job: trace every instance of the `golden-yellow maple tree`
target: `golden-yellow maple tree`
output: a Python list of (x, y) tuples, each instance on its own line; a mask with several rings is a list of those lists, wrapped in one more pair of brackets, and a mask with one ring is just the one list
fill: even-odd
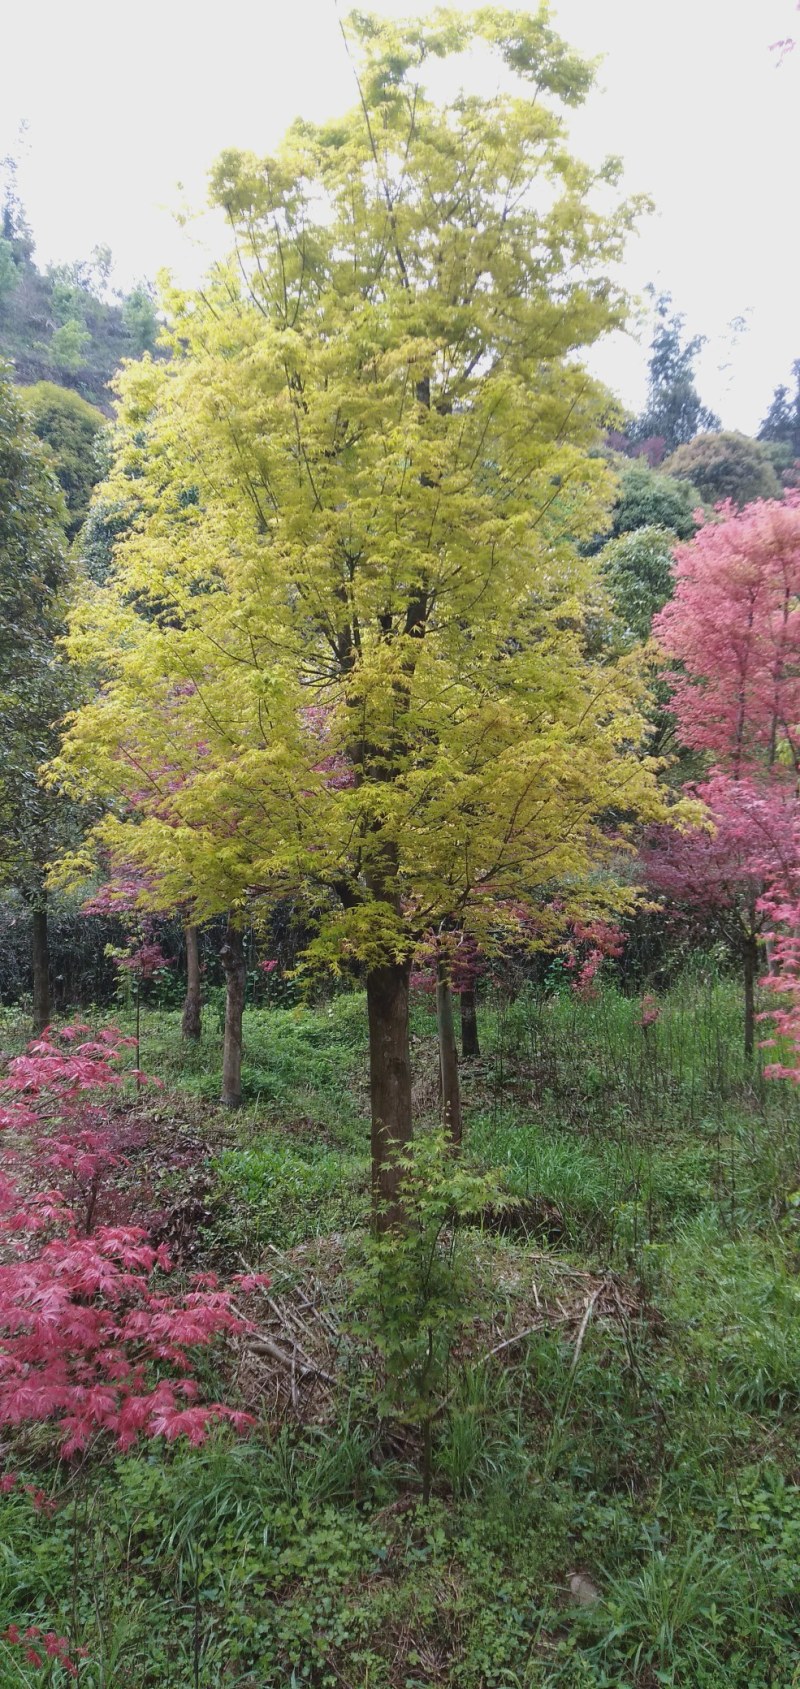
[[(192, 902), (200, 916), (288, 886), (315, 888), (319, 958), (357, 957), (367, 973), (375, 1192), (389, 1217), (397, 1200), (396, 1158), (412, 1134), (407, 1018), (410, 956), (419, 934), (448, 920), (478, 922), (488, 903), (586, 884), (632, 819), (662, 814), (653, 768), (642, 754), (644, 685), (636, 652), (603, 662), (588, 655), (584, 606), (598, 591), (580, 544), (600, 528), (613, 490), (603, 458), (591, 454), (608, 400), (578, 355), (625, 318), (625, 302), (609, 278), (636, 208), (615, 201), (616, 165), (594, 174), (569, 154), (562, 110), (584, 97), (591, 74), (538, 16), (484, 9), (469, 17), (444, 12), (423, 23), (350, 20), (358, 98), (352, 112), (325, 126), (297, 122), (273, 158), (225, 153), (212, 174), (212, 198), (229, 219), (234, 252), (196, 292), (167, 291), (170, 359), (132, 367), (123, 381), (112, 494), (136, 493), (139, 516), (108, 583), (86, 600), (72, 632), (74, 654), (99, 666), (100, 692), (70, 725), (59, 777), (111, 805), (96, 836), (158, 877), (160, 892)], [(494, 54), (504, 92), (435, 99), (428, 74), (469, 49)]]

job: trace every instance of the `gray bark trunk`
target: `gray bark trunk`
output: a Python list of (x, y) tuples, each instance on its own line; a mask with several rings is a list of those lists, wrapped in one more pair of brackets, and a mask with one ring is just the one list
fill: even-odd
[(478, 1033), (476, 996), (474, 988), (464, 989), (460, 992), (461, 1030), (462, 1056), (466, 1058), (479, 1057), (480, 1053)]
[(746, 1060), (752, 1061), (755, 1050), (755, 989), (758, 961), (756, 938), (747, 937), (745, 941), (744, 962), (744, 1048)]
[(370, 1058), (371, 1139), (373, 1217), (376, 1231), (384, 1232), (403, 1223), (403, 1211), (400, 1190), (402, 1174), (397, 1162), (412, 1142), (411, 1075), (408, 1020), (410, 963), (390, 963), (370, 971), (367, 977), (367, 992)]
[(437, 983), (436, 994), (441, 1084), (442, 1116), (446, 1134), (454, 1147), (460, 1147), (462, 1135), (462, 1122), (458, 1068), (449, 959), (440, 956), (437, 963)]
[(49, 971), (48, 919), (46, 906), (43, 902), (32, 910), (32, 961), (33, 983), (33, 1029), (35, 1035), (39, 1035), (49, 1023), (51, 1017)]
[(181, 1032), (184, 1039), (198, 1040), (201, 1036), (202, 1022), (199, 941), (198, 928), (191, 923), (185, 929), (187, 986), (182, 1015)]
[(222, 1104), (229, 1107), (239, 1107), (242, 1100), (242, 1028), (246, 975), (243, 943), (241, 932), (229, 926), (220, 954), (226, 980), (226, 994), (221, 1097)]

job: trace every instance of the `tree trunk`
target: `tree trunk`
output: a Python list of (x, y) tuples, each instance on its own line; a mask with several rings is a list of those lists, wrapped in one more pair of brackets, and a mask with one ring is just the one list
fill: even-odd
[(462, 1054), (464, 1058), (476, 1057), (480, 1056), (477, 1019), (476, 995), (474, 987), (467, 989), (463, 989), (460, 993), (461, 1027)]
[(35, 1035), (39, 1035), (49, 1023), (51, 1015), (50, 1001), (48, 923), (46, 904), (42, 901), (32, 910), (32, 961), (33, 983), (33, 1029)]
[(229, 926), (220, 952), (220, 956), (226, 979), (226, 994), (221, 1099), (222, 1104), (229, 1107), (239, 1107), (242, 1100), (241, 1067), (242, 1059), (242, 1024), (246, 977), (244, 950), (241, 932)]
[(136, 1070), (135, 1087), (138, 1098), (141, 1090), (141, 990), (142, 983), (141, 977), (137, 972), (134, 979), (135, 999), (135, 1058)]
[(745, 941), (744, 958), (744, 1048), (746, 1061), (752, 1061), (755, 1050), (755, 987), (758, 963), (757, 940), (753, 937), (747, 937)]
[(441, 1081), (442, 1115), (445, 1132), (454, 1148), (460, 1147), (462, 1136), (462, 1122), (458, 1068), (449, 959), (441, 955), (437, 962), (437, 978), (436, 999)]
[(371, 1129), (373, 1220), (377, 1232), (384, 1232), (403, 1223), (403, 1209), (400, 1194), (401, 1172), (397, 1163), (412, 1141), (411, 1075), (408, 1022), (410, 962), (394, 962), (370, 971), (367, 977), (367, 993), (370, 1059)]
[(182, 1015), (181, 1032), (184, 1039), (198, 1040), (201, 1035), (201, 997), (199, 943), (198, 929), (193, 923), (185, 927), (187, 986)]

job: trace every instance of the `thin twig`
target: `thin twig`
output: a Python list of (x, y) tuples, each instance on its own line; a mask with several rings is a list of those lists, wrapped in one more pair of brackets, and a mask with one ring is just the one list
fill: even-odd
[(570, 1377), (574, 1377), (586, 1333), (594, 1307), (606, 1284), (601, 1284), (593, 1293), (587, 1302), (577, 1337), (570, 1370)]
[(503, 1352), (539, 1331), (546, 1329), (547, 1322), (543, 1320), (515, 1334), (496, 1345), (480, 1357), (480, 1363), (484, 1363), (493, 1357)]

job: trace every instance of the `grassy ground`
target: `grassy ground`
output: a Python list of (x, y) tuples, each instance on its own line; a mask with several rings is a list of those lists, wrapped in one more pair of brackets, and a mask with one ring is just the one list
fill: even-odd
[[(320, 1008), (252, 1012), (246, 1017), (246, 1106), (233, 1123), (216, 1109), (219, 1027), (210, 1015), (198, 1049), (181, 1050), (176, 1015), (146, 1013), (141, 1064), (169, 1087), (146, 1104), (161, 1133), (181, 1128), (204, 1147), (194, 1209), (174, 1179), (192, 1263), (269, 1268), (274, 1287), (258, 1318), (288, 1352), (294, 1341), (318, 1370), (298, 1380), (263, 1359), (223, 1356), (205, 1366), (261, 1413), (257, 1434), (248, 1443), (217, 1435), (200, 1450), (148, 1448), (122, 1459), (96, 1450), (78, 1471), (60, 1472), (36, 1437), (4, 1451), (54, 1503), (44, 1513), (20, 1487), (0, 1498), (0, 1622), (61, 1630), (89, 1650), (79, 1675), (83, 1689), (287, 1689), (304, 1684), (352, 1689), (602, 1689), (672, 1685), (695, 1689), (788, 1689), (800, 1683), (800, 1208), (800, 1105), (794, 1092), (748, 1073), (739, 1052), (741, 1005), (735, 985), (694, 974), (663, 1000), (655, 1023), (643, 1027), (640, 1004), (607, 987), (594, 1002), (524, 993), (512, 1004), (481, 1005), (482, 1058), (465, 1068), (467, 1173), (498, 1168), (525, 1221), (485, 1219), (440, 1242), (437, 1305), (446, 1339), (430, 1389), (432, 1498), (422, 1505), (420, 1405), (376, 1353), (362, 1234), (368, 1206), (365, 1012), (360, 996), (343, 996)], [(436, 1105), (433, 1021), (424, 999), (414, 1010), (417, 1113), (432, 1119)], [(24, 1663), (0, 1643), (0, 1686), (62, 1682)], [(400, 1293), (386, 1319), (406, 1318)]]

